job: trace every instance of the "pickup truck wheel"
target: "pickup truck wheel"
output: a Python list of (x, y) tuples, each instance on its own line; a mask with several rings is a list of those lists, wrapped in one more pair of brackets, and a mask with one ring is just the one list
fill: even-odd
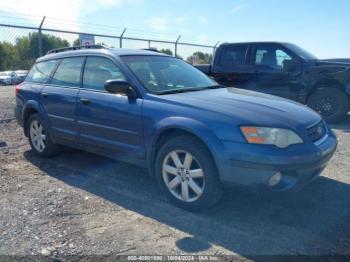
[(222, 189), (219, 180), (216, 167), (211, 155), (205, 146), (198, 140), (188, 136), (180, 136), (169, 140), (161, 146), (156, 158), (156, 175), (158, 183), (170, 202), (179, 207), (184, 209), (196, 211), (202, 210), (210, 207), (216, 203), (220, 198), (222, 194)]
[(320, 89), (315, 91), (310, 97), (308, 101), (307, 105), (323, 116), (324, 119), (329, 123), (336, 123), (346, 116), (349, 110), (349, 99), (347, 95), (341, 90), (337, 88), (330, 88), (326, 89)]
[(26, 132), (28, 135), (30, 144), (32, 149), (35, 153), (41, 157), (48, 157), (52, 156), (58, 152), (58, 148), (57, 146), (53, 144), (47, 131), (42, 123), (42, 121), (38, 114), (32, 114), (29, 118), (26, 128), (27, 128)]

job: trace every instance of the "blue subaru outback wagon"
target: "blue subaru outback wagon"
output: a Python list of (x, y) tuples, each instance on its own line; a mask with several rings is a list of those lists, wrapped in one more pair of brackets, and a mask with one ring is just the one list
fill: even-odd
[(89, 48), (70, 48), (52, 51), (38, 59), (25, 80), (16, 90), (16, 116), (30, 142), (33, 151), (42, 158), (54, 155), (61, 146), (73, 147), (142, 166), (147, 167), (156, 178), (164, 193), (173, 204), (192, 210), (207, 208), (220, 199), (225, 185), (236, 184), (273, 191), (278, 191), (301, 188), (320, 174), (335, 151), (337, 144), (336, 136), (318, 114), (305, 106), (295, 102), (269, 95), (222, 86), (182, 60), (155, 52), (142, 50), (111, 49), (93, 46)]

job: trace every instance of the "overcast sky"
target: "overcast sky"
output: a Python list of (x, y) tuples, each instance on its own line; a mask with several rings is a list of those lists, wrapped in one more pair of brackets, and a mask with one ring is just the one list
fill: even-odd
[[(1, 0), (0, 10), (59, 18), (64, 25), (64, 20), (73, 21), (68, 25), (74, 30), (83, 30), (85, 26), (81, 22), (92, 24), (106, 25), (110, 26), (109, 31), (118, 35), (124, 27), (131, 29), (126, 33), (133, 36), (160, 38), (174, 40), (181, 34), (182, 41), (207, 44), (214, 44), (218, 41), (225, 42), (260, 41), (286, 41), (298, 44), (321, 58), (344, 57), (350, 58), (350, 14), (350, 0), (292, 0), (288, 1), (272, 0), (181, 0), (47, 0)], [(186, 54), (192, 49), (186, 49)]]

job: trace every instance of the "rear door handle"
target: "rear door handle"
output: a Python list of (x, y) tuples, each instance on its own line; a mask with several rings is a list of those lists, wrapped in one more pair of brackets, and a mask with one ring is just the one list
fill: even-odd
[(88, 105), (92, 102), (90, 100), (85, 98), (81, 98), (80, 101), (81, 103), (85, 105)]
[(48, 93), (44, 92), (42, 92), (41, 95), (46, 98), (47, 96), (48, 98)]

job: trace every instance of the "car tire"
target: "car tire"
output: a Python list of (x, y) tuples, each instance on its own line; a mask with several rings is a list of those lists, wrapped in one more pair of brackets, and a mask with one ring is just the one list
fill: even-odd
[(59, 152), (59, 148), (57, 145), (53, 144), (47, 129), (43, 124), (42, 120), (38, 114), (31, 114), (27, 122), (26, 129), (26, 134), (28, 134), (29, 141), (32, 149), (35, 153), (37, 155), (45, 158), (53, 156)]
[(166, 196), (171, 203), (183, 209), (194, 211), (198, 211), (206, 209), (214, 205), (221, 197), (223, 192), (215, 163), (208, 149), (197, 139), (187, 136), (179, 136), (171, 139), (164, 143), (160, 148), (156, 156), (155, 167), (156, 177), (159, 185)]
[(349, 110), (349, 99), (345, 92), (337, 88), (325, 88), (323, 89), (319, 89), (312, 93), (308, 100), (307, 105), (314, 110), (320, 114), (321, 114), (324, 119), (329, 123), (336, 123), (343, 119), (347, 114)]

